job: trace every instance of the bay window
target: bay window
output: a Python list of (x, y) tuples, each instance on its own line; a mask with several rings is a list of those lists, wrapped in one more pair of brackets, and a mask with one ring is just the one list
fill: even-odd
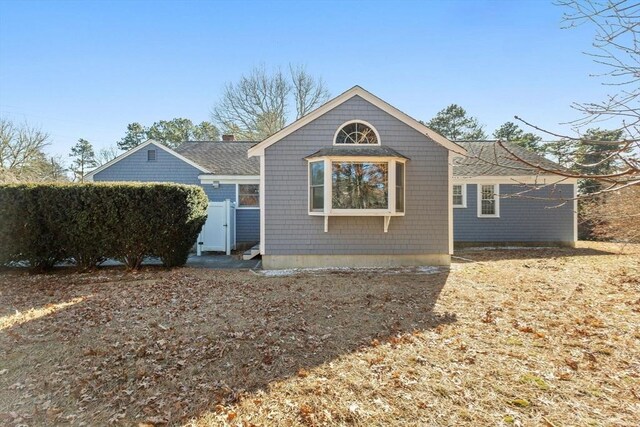
[(314, 158), (308, 158), (309, 162), (309, 215), (337, 216), (396, 216), (404, 214), (405, 206), (405, 159), (385, 158), (340, 158), (324, 157), (320, 159)]

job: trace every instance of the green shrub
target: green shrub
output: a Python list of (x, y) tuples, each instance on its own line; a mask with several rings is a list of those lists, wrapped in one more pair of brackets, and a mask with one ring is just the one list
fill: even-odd
[(138, 268), (145, 256), (159, 256), (165, 265), (170, 267), (183, 265), (206, 219), (207, 198), (201, 187), (171, 184), (99, 183), (95, 184), (20, 184), (0, 186), (0, 263), (28, 261), (33, 270), (46, 270), (61, 260), (72, 259), (80, 269), (92, 268), (106, 258), (120, 259), (130, 268)]

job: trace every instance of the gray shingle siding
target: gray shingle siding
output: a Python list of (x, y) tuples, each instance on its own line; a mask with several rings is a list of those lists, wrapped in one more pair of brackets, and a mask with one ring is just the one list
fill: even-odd
[(236, 184), (220, 184), (218, 188), (214, 188), (212, 184), (201, 184), (207, 194), (209, 201), (214, 202), (222, 202), (228, 199), (232, 202), (236, 202)]
[(547, 200), (540, 200), (518, 197), (505, 197), (523, 191), (523, 187), (518, 185), (500, 184), (500, 218), (477, 218), (477, 196), (478, 186), (474, 184), (467, 184), (467, 208), (454, 208), (454, 242), (570, 242), (574, 240), (573, 231), (574, 212), (572, 201), (558, 207), (554, 207), (563, 202), (554, 199), (571, 198), (573, 194), (573, 185), (567, 184), (546, 187), (525, 193), (526, 196), (547, 198)]
[(260, 213), (259, 209), (236, 209), (236, 239), (237, 243), (257, 243), (260, 239)]
[(146, 148), (144, 148), (124, 158), (105, 169), (97, 173), (93, 177), (94, 181), (131, 181), (154, 182), (172, 182), (186, 184), (201, 185), (197, 176), (203, 172), (188, 164), (160, 148), (155, 148), (156, 152), (156, 161), (147, 161), (147, 153), (148, 149), (153, 149), (153, 143)]
[[(446, 149), (385, 112), (356, 96), (323, 115), (265, 150), (265, 254), (271, 255), (410, 254), (448, 254), (448, 153)], [(380, 134), (381, 144), (388, 146), (411, 159), (406, 165), (406, 216), (391, 218), (388, 234), (383, 232), (383, 217), (329, 217), (329, 232), (324, 233), (324, 217), (308, 216), (307, 161), (303, 159), (320, 149), (332, 146), (334, 134), (344, 122), (356, 119), (365, 120), (373, 125)]]
[[(214, 188), (212, 184), (201, 184), (198, 175), (202, 174), (201, 171), (159, 148), (156, 148), (156, 161), (147, 161), (147, 150), (143, 149), (134, 153), (105, 169), (95, 174), (94, 181), (170, 182), (197, 185), (203, 187), (210, 201), (215, 202), (220, 202), (227, 199), (236, 202), (236, 184), (220, 184), (218, 188)], [(237, 210), (236, 219), (236, 234), (238, 243), (249, 243), (259, 241), (259, 210)]]

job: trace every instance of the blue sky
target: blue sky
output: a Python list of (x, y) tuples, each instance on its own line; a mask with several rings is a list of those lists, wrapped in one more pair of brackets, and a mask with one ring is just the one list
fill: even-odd
[(600, 70), (583, 52), (591, 49), (593, 28), (561, 29), (562, 9), (544, 1), (405, 1), (369, 2), (253, 1), (0, 1), (0, 114), (16, 121), (27, 121), (52, 134), (49, 153), (67, 156), (70, 147), (81, 137), (90, 140), (97, 148), (112, 145), (123, 136), (128, 123), (136, 121), (149, 125), (158, 120), (185, 117), (197, 122), (209, 119), (211, 108), (218, 99), (225, 82), (233, 81), (259, 64), (286, 67), (288, 63), (305, 63), (310, 72), (323, 78), (334, 96), (357, 83), (417, 119), (428, 120), (448, 104), (459, 103), (486, 125), (488, 133), (516, 115), (555, 130), (564, 128), (558, 124), (578, 117), (569, 106), (573, 101), (599, 100), (606, 92), (599, 79), (588, 76)]

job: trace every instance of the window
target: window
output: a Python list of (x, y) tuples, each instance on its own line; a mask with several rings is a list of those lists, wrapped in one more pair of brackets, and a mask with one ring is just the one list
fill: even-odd
[(393, 216), (404, 215), (405, 209), (405, 166), (403, 161), (386, 158), (382, 160), (372, 157), (361, 160), (354, 158), (354, 160), (339, 158), (334, 160), (328, 157), (317, 160), (309, 161), (309, 175), (308, 179), (309, 191), (308, 197), (309, 203), (309, 214), (326, 216), (339, 215), (366, 215)]
[(497, 184), (490, 184), (488, 185), (479, 185), (478, 192), (478, 217), (499, 217), (499, 188)]
[(466, 208), (466, 184), (454, 184), (453, 187), (452, 195), (453, 201), (452, 199), (452, 204), (454, 208)]
[(396, 198), (395, 202), (396, 206), (396, 212), (404, 212), (404, 164), (400, 163), (396, 163)]
[(147, 160), (150, 161), (156, 161), (156, 150), (154, 149), (150, 150), (147, 150)]
[(336, 162), (332, 164), (332, 207), (336, 209), (388, 209), (388, 163)]
[(238, 184), (238, 207), (248, 207), (255, 208), (259, 207), (259, 184)]
[(309, 163), (310, 172), (310, 211), (320, 212), (324, 210), (324, 161), (318, 161)]
[(334, 144), (338, 145), (347, 144), (354, 144), (358, 145), (363, 144), (372, 144), (379, 145), (379, 139), (377, 133), (372, 126), (363, 122), (352, 122), (344, 125), (336, 134), (334, 140)]

